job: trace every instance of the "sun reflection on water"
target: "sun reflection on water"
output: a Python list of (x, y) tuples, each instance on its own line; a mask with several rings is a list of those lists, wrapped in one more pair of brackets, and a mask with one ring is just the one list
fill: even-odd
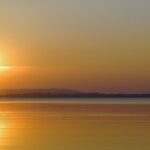
[(7, 147), (14, 142), (14, 138), (12, 137), (15, 137), (17, 133), (15, 129), (16, 127), (16, 123), (15, 123), (13, 118), (16, 117), (12, 115), (14, 114), (10, 112), (0, 112), (0, 150), (3, 147)]

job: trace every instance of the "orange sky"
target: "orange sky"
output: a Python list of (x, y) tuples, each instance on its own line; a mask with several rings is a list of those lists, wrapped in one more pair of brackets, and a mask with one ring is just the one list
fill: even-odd
[[(150, 19), (149, 15), (150, 11), (150, 2), (146, 0), (121, 0), (99, 1), (95, 0), (91, 1), (87, 0), (79, 1), (80, 0), (70, 1), (65, 0), (51, 1), (44, 0), (33, 3), (33, 1), (8, 1), (0, 1), (0, 18), (1, 22), (0, 35), (0, 67), (0, 89), (5, 88), (67, 88), (92, 91), (113, 92), (131, 92), (145, 93), (150, 92), (150, 58), (150, 46), (149, 42), (150, 36)], [(13, 66), (9, 69), (4, 69), (5, 66)]]

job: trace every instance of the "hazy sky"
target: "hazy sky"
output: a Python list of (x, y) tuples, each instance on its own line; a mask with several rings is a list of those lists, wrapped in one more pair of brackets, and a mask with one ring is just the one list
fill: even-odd
[(34, 87), (41, 88), (69, 88), (93, 91), (93, 90), (105, 92), (150, 92), (150, 0), (35, 0), (0, 0), (0, 61), (1, 65), (17, 66), (20, 68), (5, 72), (0, 72), (0, 76), (1, 88), (17, 88), (26, 87), (30, 88)]

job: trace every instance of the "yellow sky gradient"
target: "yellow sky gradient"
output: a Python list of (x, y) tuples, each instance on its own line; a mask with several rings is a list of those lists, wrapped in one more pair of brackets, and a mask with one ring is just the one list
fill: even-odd
[[(36, 3), (25, 1), (13, 1), (8, 0), (4, 2), (0, 2), (0, 66), (2, 66), (0, 70), (0, 89), (5, 88), (67, 88), (91, 91), (114, 92), (146, 93), (150, 92), (150, 58), (149, 60), (150, 52), (150, 27), (149, 29), (150, 19), (149, 15), (150, 11), (150, 2), (143, 0), (142, 2), (138, 0), (111, 0), (108, 2), (101, 0), (99, 1), (95, 0), (91, 1), (87, 0), (79, 1), (69, 1), (65, 0), (61, 1), (49, 1), (45, 0), (36, 2)], [(11, 69), (3, 68), (7, 66)]]

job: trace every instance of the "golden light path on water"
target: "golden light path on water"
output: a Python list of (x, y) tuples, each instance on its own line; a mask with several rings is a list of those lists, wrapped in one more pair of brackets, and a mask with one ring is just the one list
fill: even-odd
[[(9, 123), (5, 121), (4, 122), (0, 116), (1, 121), (0, 122), (0, 142), (1, 144), (5, 144), (6, 141), (5, 140), (9, 131), (8, 132), (9, 127)], [(1, 146), (1, 145), (0, 144), (0, 146)]]
[[(17, 113), (16, 113), (13, 111), (6, 110), (0, 107), (1, 108), (0, 115), (0, 150), (5, 150), (12, 149), (14, 145), (18, 142), (19, 142), (19, 138), (21, 136), (19, 136), (20, 134), (18, 133), (21, 133), (21, 128), (22, 130), (23, 125), (20, 124), (19, 121)], [(17, 140), (16, 138), (17, 136)]]
[(18, 102), (14, 100), (13, 102), (0, 102), (0, 150), (67, 150), (96, 150), (100, 149), (111, 150), (142, 150), (140, 149), (149, 150), (150, 148), (150, 143), (149, 145), (150, 135), (150, 104), (138, 104), (134, 103), (130, 104), (113, 103), (88, 103), (88, 101), (83, 103), (75, 103), (63, 101), (59, 102), (41, 102), (41, 100), (34, 102)]
[(15, 126), (15, 122), (9, 118), (13, 118), (13, 114), (12, 116), (11, 112), (2, 112), (1, 110), (0, 115), (0, 149), (2, 149), (7, 145), (11, 144), (11, 140), (13, 136), (13, 133), (16, 133), (14, 132), (12, 132), (12, 130)]

